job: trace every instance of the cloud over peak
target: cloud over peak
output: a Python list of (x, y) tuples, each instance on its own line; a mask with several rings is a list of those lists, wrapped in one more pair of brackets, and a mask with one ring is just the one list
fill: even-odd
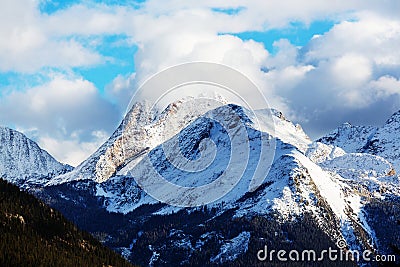
[[(109, 4), (105, 2), (74, 0), (56, 7), (57, 2), (36, 0), (1, 1), (0, 9), (0, 123), (29, 131), (34, 130), (43, 146), (51, 152), (64, 150), (57, 156), (70, 163), (79, 161), (103, 139), (118, 123), (132, 94), (144, 80), (157, 72), (173, 65), (194, 61), (205, 61), (225, 64), (244, 73), (261, 89), (272, 105), (304, 125), (306, 130), (314, 137), (345, 121), (363, 124), (376, 124), (395, 110), (400, 109), (400, 12), (400, 1), (389, 0), (384, 3), (373, 0), (325, 1), (272, 0), (196, 1), (170, 1), (154, 0)], [(317, 25), (314, 38), (301, 36), (313, 24)], [(328, 22), (329, 27), (323, 30), (317, 28), (320, 22)], [(65, 147), (83, 148), (77, 154)], [(247, 38), (240, 38), (240, 33), (247, 33)], [(305, 38), (301, 43), (295, 38)], [(51, 12), (43, 11), (52, 6)], [(295, 34), (286, 35), (289, 30)]]

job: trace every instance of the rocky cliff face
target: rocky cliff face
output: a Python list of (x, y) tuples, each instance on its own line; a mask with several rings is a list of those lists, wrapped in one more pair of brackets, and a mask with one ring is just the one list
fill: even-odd
[(129, 111), (120, 125), (107, 142), (102, 145), (96, 152), (71, 172), (53, 179), (49, 184), (53, 185), (74, 180), (81, 180), (90, 179), (99, 182), (103, 182), (107, 180), (111, 177), (129, 161), (133, 161), (137, 162), (152, 149), (170, 138), (181, 130), (191, 122), (209, 110), (216, 107), (216, 103), (206, 101), (193, 101), (186, 99), (172, 103), (162, 110), (157, 107), (151, 107), (147, 102), (135, 103)]

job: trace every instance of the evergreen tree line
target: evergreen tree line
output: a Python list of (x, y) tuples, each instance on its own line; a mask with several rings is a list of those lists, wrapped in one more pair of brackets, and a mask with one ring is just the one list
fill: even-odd
[(117, 266), (133, 266), (115, 252), (110, 249), (105, 247), (88, 233), (80, 230), (71, 222), (65, 219), (62, 214), (46, 205), (41, 201), (26, 192), (20, 191), (20, 189), (4, 180), (0, 179), (0, 266)]

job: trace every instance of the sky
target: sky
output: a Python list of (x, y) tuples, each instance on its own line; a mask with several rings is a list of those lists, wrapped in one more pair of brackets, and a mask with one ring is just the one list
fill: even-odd
[(170, 66), (193, 61), (204, 61), (224, 64), (241, 72), (250, 78), (268, 99), (272, 107), (279, 109), (290, 119), (300, 124), (312, 138), (316, 138), (347, 122), (357, 125), (381, 125), (394, 112), (400, 109), (400, 0), (340, 0), (334, 1), (312, 0), (305, 1), (291, 0), (202, 0), (150, 0), (146, 1), (86, 0), (2, 0), (0, 4), (0, 125), (21, 131), (60, 161), (76, 166), (98, 148), (112, 133), (119, 124), (134, 92), (145, 79)]

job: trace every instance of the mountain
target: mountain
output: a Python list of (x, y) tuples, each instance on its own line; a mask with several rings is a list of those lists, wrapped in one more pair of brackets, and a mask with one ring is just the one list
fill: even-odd
[[(61, 211), (66, 217), (135, 264), (144, 265), (223, 266), (264, 265), (256, 257), (258, 251), (266, 246), (272, 249), (302, 250), (312, 248), (318, 251), (336, 247), (337, 242), (345, 242), (346, 247), (341, 252), (370, 250), (373, 256), (380, 254), (395, 255), (400, 260), (400, 198), (399, 177), (395, 172), (396, 142), (398, 127), (396, 114), (381, 128), (344, 125), (335, 132), (315, 142), (311, 141), (300, 125), (295, 125), (276, 110), (261, 110), (251, 111), (241, 106), (230, 104), (219, 106), (204, 100), (198, 102), (181, 100), (162, 108), (151, 107), (147, 102), (134, 104), (116, 131), (95, 153), (73, 170), (54, 177), (37, 186), (28, 186), (29, 190), (52, 207)], [(339, 263), (326, 260), (321, 264), (334, 267)], [(341, 265), (353, 266), (356, 261), (340, 261)], [(274, 258), (273, 263), (280, 263)]]
[(318, 141), (323, 143), (341, 147), (348, 152), (352, 152), (369, 153), (375, 155), (381, 156), (389, 161), (397, 172), (400, 173), (400, 137), (399, 133), (400, 129), (400, 110), (391, 116), (382, 127), (362, 126), (354, 126), (348, 123), (346, 123), (331, 133), (319, 139)]
[(19, 132), (5, 127), (0, 127), (0, 177), (20, 186), (36, 185), (41, 186), (50, 180), (51, 178), (72, 170), (71, 166), (63, 164), (54, 159), (51, 155), (41, 148), (33, 141), (27, 138), (26, 136)]
[[(230, 156), (229, 141), (219, 122), (225, 121), (233, 131), (238, 131), (242, 124), (235, 122), (233, 112), (239, 113), (238, 119), (247, 123), (246, 130), (250, 137), (250, 149), (254, 151), (249, 163), (250, 168), (242, 171), (249, 172), (254, 172), (255, 166), (258, 162), (256, 152), (260, 150), (260, 137), (271, 138), (262, 133), (271, 132), (304, 153), (311, 141), (299, 125), (294, 125), (284, 117), (282, 113), (275, 110), (271, 113), (263, 110), (257, 111), (257, 117), (263, 120), (256, 124), (254, 115), (238, 106), (230, 105), (216, 108), (203, 114), (191, 111), (199, 108), (193, 106), (180, 109), (181, 101), (170, 105), (154, 119), (150, 119), (144, 104), (138, 103), (132, 108), (126, 119), (107, 142), (95, 153), (73, 171), (52, 179), (46, 186), (60, 185), (72, 181), (86, 181), (82, 184), (96, 184), (96, 195), (107, 198), (106, 205), (108, 211), (112, 211), (126, 213), (141, 205), (158, 203), (155, 199), (143, 192), (132, 177), (137, 175), (150, 178), (155, 175), (152, 171), (153, 165), (149, 160), (160, 164), (160, 168), (165, 168), (165, 155), (161, 155), (163, 148), (171, 146), (171, 151), (175, 150), (172, 136), (178, 136), (186, 144), (180, 143), (180, 151), (186, 154), (187, 158), (199, 156), (190, 154), (197, 153), (198, 145), (207, 137), (220, 141), (217, 145), (222, 151), (220, 158), (214, 161), (219, 163), (212, 166), (205, 172), (195, 173), (190, 171), (188, 176), (179, 179), (193, 185), (195, 180), (205, 184), (214, 178), (216, 173), (222, 173), (225, 166), (220, 163)], [(132, 133), (132, 138), (124, 136), (129, 142), (127, 150), (132, 150), (139, 155), (134, 158), (124, 155), (122, 148), (123, 137), (126, 132)], [(238, 198), (247, 192), (250, 180), (247, 185), (239, 183), (238, 192), (232, 192), (228, 197)], [(102, 164), (109, 151), (112, 151), (109, 164)], [(99, 175), (107, 172), (112, 165), (113, 172), (99, 180)], [(166, 171), (175, 176), (173, 168)], [(275, 118), (274, 122), (266, 117), (271, 115)], [(232, 172), (233, 178), (240, 175), (236, 172)], [(130, 201), (137, 199), (139, 195), (143, 198), (139, 201)], [(237, 157), (238, 162), (232, 164), (237, 164), (244, 159)], [(191, 117), (179, 115), (189, 113)], [(200, 110), (206, 110), (211, 108), (207, 107)], [(167, 135), (163, 129), (168, 129)], [(135, 172), (142, 172), (142, 174), (135, 174)], [(86, 182), (90, 180), (96, 183)], [(226, 198), (218, 202), (226, 201)], [(216, 134), (214, 139), (212, 133)], [(124, 163), (126, 159), (129, 164)], [(186, 121), (181, 119), (186, 117)]]
[(0, 266), (131, 266), (127, 261), (111, 250), (103, 246), (88, 233), (78, 230), (75, 225), (64, 218), (61, 213), (49, 207), (31, 195), (22, 191), (17, 187), (0, 178), (0, 227), (1, 231), (0, 240)]
[[(396, 255), (400, 260), (400, 235), (399, 178), (395, 173), (391, 159), (368, 150), (365, 145), (380, 129), (344, 125), (339, 132), (313, 143), (300, 127), (285, 118), (281, 112), (274, 110), (251, 111), (236, 105), (213, 106), (206, 102), (188, 104), (183, 100), (169, 105), (163, 110), (153, 110), (145, 103), (135, 104), (119, 127), (103, 146), (73, 171), (54, 178), (42, 188), (33, 190), (35, 194), (52, 206), (62, 211), (65, 216), (134, 263), (141, 265), (165, 265), (204, 266), (220, 264), (229, 266), (262, 265), (256, 258), (257, 251), (266, 245), (275, 249), (314, 249), (321, 251), (329, 247), (336, 248), (335, 242), (345, 241), (347, 249), (359, 251), (371, 250), (373, 255), (386, 253)], [(154, 180), (160, 174), (167, 182), (184, 187), (194, 186), (201, 189), (195, 194)], [(215, 196), (226, 189), (232, 189), (220, 198)], [(337, 262), (324, 261), (325, 266), (336, 266)], [(144, 191), (141, 186), (150, 186), (151, 192)], [(351, 260), (340, 265), (354, 265)], [(332, 140), (341, 140), (337, 147)], [(211, 183), (212, 187), (202, 187)]]
[[(111, 137), (94, 153), (86, 160), (78, 166), (71, 172), (59, 176), (49, 181), (48, 185), (55, 185), (70, 181), (83, 180), (93, 180), (100, 183), (105, 181), (114, 175), (117, 171), (125, 162), (125, 161), (133, 156), (138, 155), (136, 160), (139, 160), (152, 149), (170, 138), (181, 130), (195, 119), (207, 111), (216, 107), (216, 103), (204, 100), (192, 101), (186, 99), (169, 104), (163, 111), (153, 107), (146, 101), (135, 103)], [(129, 139), (129, 143), (123, 143), (125, 139)], [(123, 146), (126, 147), (125, 151), (122, 150)]]
[(318, 139), (317, 141), (325, 144), (337, 146), (350, 153), (362, 152), (363, 148), (377, 131), (378, 127), (370, 126), (354, 126), (349, 123), (345, 123), (332, 132)]

